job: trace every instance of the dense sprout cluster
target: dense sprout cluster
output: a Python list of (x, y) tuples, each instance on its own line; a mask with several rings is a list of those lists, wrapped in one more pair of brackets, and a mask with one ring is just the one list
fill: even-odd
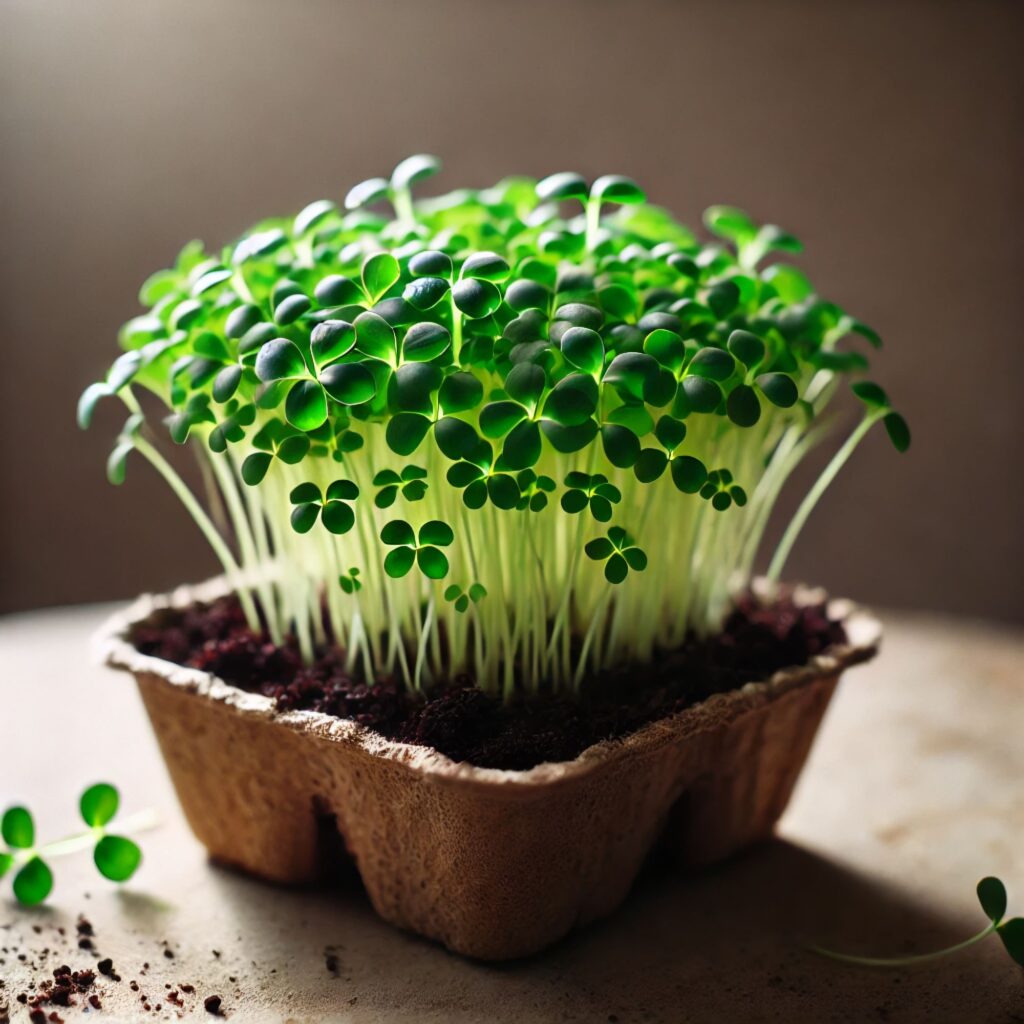
[[(368, 674), (395, 672), (417, 688), (466, 670), (487, 688), (577, 686), (586, 673), (624, 660), (642, 660), (718, 622), (733, 588), (748, 579), (769, 514), (788, 475), (823, 432), (823, 414), (841, 379), (866, 369), (866, 356), (838, 346), (849, 334), (880, 344), (874, 331), (817, 295), (803, 273), (779, 258), (801, 250), (795, 237), (726, 206), (709, 209), (704, 221), (715, 241), (701, 242), (624, 177), (556, 174), (538, 183), (524, 178), (413, 202), (412, 185), (439, 170), (437, 160), (420, 155), (349, 191), (342, 208), (325, 199), (307, 206), (296, 218), (264, 221), (219, 254), (188, 244), (173, 267), (149, 277), (139, 296), (149, 311), (124, 325), (121, 355), (104, 380), (85, 390), (78, 413), (84, 426), (102, 396), (119, 395), (130, 412), (107, 467), (114, 483), (123, 480), (127, 455), (137, 450), (162, 473), (208, 537), (251, 618), (277, 640), (293, 629), (307, 655), (331, 633)], [(859, 381), (864, 417), (807, 497), (780, 543), (772, 568), (776, 576), (808, 512), (865, 432), (881, 420), (899, 450), (909, 445), (908, 429), (877, 384)], [(214, 503), (227, 511), (230, 540), (162, 454), (136, 393), (145, 390), (163, 402), (169, 437), (201, 448)]]

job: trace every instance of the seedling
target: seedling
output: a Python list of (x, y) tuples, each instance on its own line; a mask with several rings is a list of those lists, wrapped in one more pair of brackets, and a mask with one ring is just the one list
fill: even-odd
[[(92, 847), (94, 864), (103, 876), (115, 882), (127, 881), (135, 872), (141, 862), (142, 854), (136, 843), (122, 835), (109, 832), (108, 826), (118, 811), (120, 799), (117, 789), (106, 783), (98, 783), (85, 790), (80, 799), (79, 808), (82, 819), (88, 827), (85, 831), (42, 846), (37, 845), (34, 817), (24, 806), (14, 806), (7, 809), (0, 820), (0, 831), (7, 849), (0, 851), (0, 877), (13, 870), (13, 892), (19, 903), (29, 906), (42, 903), (49, 895), (53, 887), (53, 875), (47, 860)], [(153, 816), (146, 812), (123, 821), (120, 831), (140, 830), (153, 825)]]
[[(876, 332), (815, 292), (805, 275), (786, 261), (802, 247), (792, 235), (727, 206), (707, 210), (708, 242), (674, 220), (628, 178), (565, 173), (415, 201), (412, 191), (440, 168), (434, 157), (417, 156), (349, 191), (342, 207), (320, 199), (291, 219), (265, 220), (231, 246), (208, 253), (199, 242), (187, 245), (173, 267), (150, 276), (139, 294), (146, 311), (121, 330), (122, 356), (80, 399), (79, 420), (86, 426), (99, 399), (116, 395), (129, 413), (108, 465), (112, 482), (124, 481), (127, 462), (137, 452), (164, 477), (212, 546), (252, 625), (277, 642), (293, 632), (306, 659), (330, 639), (344, 647), (369, 680), (384, 672), (420, 688), (466, 672), (488, 691), (570, 690), (609, 665), (649, 660), (689, 634), (715, 631), (735, 590), (751, 579), (772, 510), (794, 469), (827, 432), (834, 397), (848, 380), (863, 410), (859, 422), (806, 495), (767, 562), (777, 578), (803, 525), (833, 479), (876, 422), (901, 452), (909, 446), (909, 430), (881, 387), (862, 378), (869, 359), (848, 342), (881, 343)], [(192, 445), (204, 466), (210, 501), (199, 500), (165, 454), (167, 443)]]
[(1006, 889), (1002, 881), (996, 877), (988, 876), (979, 881), (976, 891), (981, 908), (988, 919), (988, 924), (976, 934), (952, 946), (930, 953), (895, 958), (869, 957), (836, 952), (817, 946), (810, 947), (816, 952), (835, 960), (870, 967), (895, 967), (919, 964), (938, 959), (965, 949), (985, 939), (994, 933), (1000, 937), (1007, 952), (1018, 965), (1024, 966), (1024, 918), (1005, 918), (1008, 902)]

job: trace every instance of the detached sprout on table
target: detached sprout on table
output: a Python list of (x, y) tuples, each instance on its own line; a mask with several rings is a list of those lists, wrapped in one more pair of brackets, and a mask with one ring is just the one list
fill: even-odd
[[(142, 853), (137, 844), (123, 835), (110, 832), (107, 827), (118, 812), (120, 800), (118, 790), (108, 783), (98, 783), (85, 790), (80, 799), (79, 810), (88, 830), (41, 846), (37, 845), (34, 817), (26, 807), (14, 806), (7, 809), (0, 820), (0, 831), (7, 849), (0, 851), (0, 877), (13, 870), (13, 892), (19, 903), (29, 906), (43, 903), (52, 891), (54, 880), (48, 860), (92, 847), (94, 864), (103, 876), (115, 882), (123, 882), (131, 878), (141, 863)], [(150, 811), (123, 820), (119, 831), (136, 831), (151, 826), (154, 820)]]
[(1024, 918), (1018, 917), (1006, 919), (1008, 900), (1005, 884), (998, 877), (988, 876), (979, 881), (976, 891), (981, 908), (988, 919), (988, 924), (976, 934), (961, 942), (931, 953), (891, 958), (863, 956), (838, 952), (818, 946), (811, 947), (814, 951), (832, 959), (847, 963), (870, 967), (901, 967), (933, 961), (958, 952), (987, 938), (994, 933), (1000, 937), (1007, 952), (1016, 963), (1024, 967)]

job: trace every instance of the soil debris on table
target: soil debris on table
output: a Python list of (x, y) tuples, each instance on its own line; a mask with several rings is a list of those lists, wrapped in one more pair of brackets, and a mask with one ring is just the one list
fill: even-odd
[(329, 645), (321, 650), (313, 664), (304, 666), (294, 637), (278, 647), (248, 628), (236, 597), (225, 597), (209, 604), (164, 611), (134, 629), (133, 640), (140, 652), (209, 672), (242, 689), (272, 697), (280, 711), (311, 710), (354, 721), (391, 739), (431, 747), (453, 759), (484, 767), (525, 770), (541, 763), (571, 760), (596, 742), (624, 737), (648, 723), (687, 708), (715, 694), (767, 679), (780, 669), (802, 665), (828, 648), (847, 640), (841, 624), (830, 618), (824, 605), (798, 605), (788, 593), (766, 605), (750, 594), (739, 599), (716, 635), (700, 638), (692, 635), (676, 650), (661, 652), (649, 664), (620, 666), (589, 680), (581, 700), (571, 700), (545, 691), (506, 703), (475, 686), (473, 678), (463, 675), (436, 686), (426, 699), (408, 693), (397, 679), (379, 675), (373, 685), (345, 669), (345, 652)]

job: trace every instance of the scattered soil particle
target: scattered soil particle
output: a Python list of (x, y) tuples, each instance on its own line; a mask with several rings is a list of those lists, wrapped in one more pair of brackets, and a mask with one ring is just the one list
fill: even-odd
[(204, 1000), (204, 1007), (208, 1013), (214, 1016), (222, 1016), (222, 998), (218, 995), (209, 995)]
[(163, 953), (164, 957), (168, 959), (174, 959), (175, 955), (173, 951), (168, 948), (164, 948)]
[(106, 958), (97, 962), (97, 970), (102, 974), (110, 978), (114, 981), (121, 981), (121, 976), (116, 972), (111, 958)]
[(133, 640), (141, 652), (208, 671), (239, 687), (273, 697), (279, 710), (312, 710), (355, 721), (392, 739), (433, 748), (455, 760), (486, 767), (525, 770), (539, 763), (570, 760), (598, 741), (625, 737), (647, 723), (682, 710), (709, 697), (768, 677), (782, 668), (801, 665), (830, 646), (846, 641), (844, 632), (821, 605), (799, 607), (787, 593), (768, 605), (749, 595), (740, 598), (716, 635), (702, 639), (691, 634), (676, 650), (658, 652), (649, 664), (620, 666), (590, 678), (579, 701), (545, 691), (506, 703), (476, 687), (472, 678), (462, 675), (440, 686), (426, 700), (406, 692), (397, 679), (380, 676), (373, 686), (346, 671), (344, 652), (328, 644), (312, 665), (304, 666), (294, 637), (277, 647), (247, 627), (237, 599), (228, 598), (175, 611), (166, 611), (136, 627)]
[(49, 1021), (53, 1024), (60, 1024), (63, 1019), (55, 1009), (47, 1013), (46, 1007), (72, 1007), (77, 1005), (76, 995), (88, 995), (96, 980), (96, 973), (89, 969), (74, 972), (68, 965), (61, 965), (52, 972), (52, 979), (45, 979), (37, 985), (35, 991), (20, 993), (17, 997), (18, 1002), (28, 1006), (30, 1019), (33, 1023)]

